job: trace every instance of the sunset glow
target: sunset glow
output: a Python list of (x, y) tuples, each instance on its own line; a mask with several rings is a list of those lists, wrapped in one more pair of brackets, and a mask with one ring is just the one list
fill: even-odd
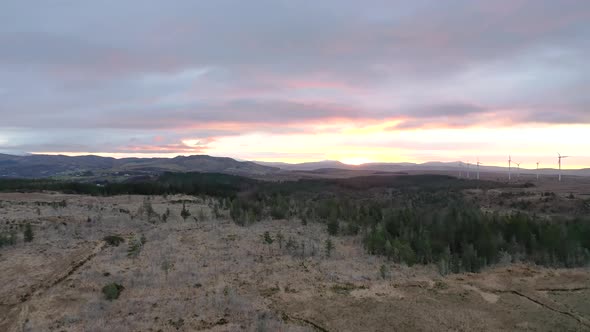
[(349, 158), (345, 158), (338, 161), (340, 161), (345, 164), (352, 165), (360, 165), (373, 162), (370, 159), (361, 157), (353, 157)]

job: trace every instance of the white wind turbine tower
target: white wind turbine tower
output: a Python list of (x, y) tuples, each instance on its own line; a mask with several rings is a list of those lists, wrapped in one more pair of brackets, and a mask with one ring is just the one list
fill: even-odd
[(470, 163), (468, 162), (466, 163), (467, 169), (467, 178), (470, 179)]
[(508, 164), (509, 162), (509, 172), (508, 177), (509, 175), (509, 182), (511, 179), (511, 164), (512, 160), (511, 159), (511, 155), (509, 155)]
[(481, 164), (479, 160), (479, 157), (477, 160), (477, 180), (481, 179), (480, 178), (480, 167), (479, 167)]
[(559, 152), (558, 154), (558, 158), (559, 170), (559, 181), (561, 182), (562, 173), (561, 168), (561, 164), (562, 164), (561, 160), (564, 158), (570, 157), (568, 156), (561, 156)]
[(517, 166), (517, 178), (520, 178), (520, 164), (522, 163), (516, 163), (515, 161), (515, 163)]
[(462, 170), (463, 164), (460, 160), (458, 163), (459, 167), (459, 178), (463, 177), (462, 176)]
[(537, 173), (536, 171), (537, 175), (536, 173), (537, 179), (538, 182), (539, 178), (539, 166), (540, 162), (538, 160), (536, 163), (537, 168), (536, 166)]

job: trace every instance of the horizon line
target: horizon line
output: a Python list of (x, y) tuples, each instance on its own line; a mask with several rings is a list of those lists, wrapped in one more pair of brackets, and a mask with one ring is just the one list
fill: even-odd
[[(150, 153), (103, 153), (99, 152), (95, 153), (85, 152), (23, 152), (19, 154), (3, 152), (0, 151), (0, 155), (5, 155), (23, 157), (37, 155), (55, 156), (76, 157), (95, 157), (119, 159), (173, 159), (179, 157), (206, 156), (217, 158), (230, 158), (237, 161), (248, 162), (274, 164), (281, 164), (294, 165), (327, 162), (336, 162), (347, 166), (358, 167), (365, 165), (387, 165), (404, 164), (423, 165), (431, 163), (442, 163), (446, 166), (454, 166), (453, 163), (460, 163), (469, 164), (475, 172), (476, 167), (476, 163), (469, 162), (465, 162), (461, 160), (445, 161), (438, 160), (420, 161), (370, 161), (359, 163), (353, 163), (335, 159), (322, 159), (293, 162), (283, 161), (238, 158), (225, 155), (198, 154)], [(582, 165), (575, 165), (567, 168), (562, 167), (562, 170), (581, 170), (590, 169), (590, 166)], [(508, 169), (508, 167), (500, 164), (481, 164), (480, 167), (495, 167)], [(548, 170), (558, 170), (558, 168), (549, 167), (539, 168), (539, 171)], [(527, 168), (521, 167), (520, 170), (536, 171), (536, 168)], [(513, 166), (513, 169), (518, 168)], [(461, 168), (466, 170), (466, 167)]]

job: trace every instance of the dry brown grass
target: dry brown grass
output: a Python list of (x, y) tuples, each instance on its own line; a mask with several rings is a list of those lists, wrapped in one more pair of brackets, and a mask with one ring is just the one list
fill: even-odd
[[(246, 227), (240, 227), (229, 221), (211, 219), (210, 201), (191, 197), (153, 197), (148, 201), (159, 215), (170, 209), (171, 215), (167, 223), (149, 223), (141, 208), (145, 198), (136, 196), (94, 197), (41, 194), (0, 194), (2, 209), (0, 224), (33, 222), (35, 237), (33, 243), (0, 248), (0, 331), (188, 331), (199, 330), (222, 331), (309, 331), (320, 329), (331, 331), (421, 331), (585, 330), (590, 282), (588, 270), (553, 270), (514, 265), (490, 270), (483, 273), (440, 277), (434, 267), (411, 267), (396, 265), (364, 252), (358, 237), (333, 237), (336, 248), (331, 258), (325, 257), (322, 246), (327, 236), (324, 225), (312, 223), (303, 227), (299, 221), (265, 221)], [(117, 247), (106, 246), (95, 253), (103, 236), (120, 233), (127, 241), (144, 235), (147, 240), (136, 259), (127, 257), (128, 241)], [(118, 300), (107, 301), (100, 290), (109, 282), (117, 282), (125, 287)], [(186, 206), (194, 216), (202, 210), (207, 220), (196, 222), (190, 217), (184, 222), (180, 216), (181, 200), (191, 200)], [(262, 243), (261, 236), (266, 230), (274, 237), (280, 232), (285, 238), (282, 250), (275, 241), (270, 249)], [(34, 203), (64, 200), (68, 207), (56, 208)], [(384, 280), (378, 270), (385, 264), (392, 275)], [(575, 291), (551, 291), (564, 285), (575, 287)], [(548, 305), (542, 306), (522, 296), (519, 292)], [(289, 237), (298, 248), (284, 248)], [(550, 309), (570, 311), (572, 316)]]

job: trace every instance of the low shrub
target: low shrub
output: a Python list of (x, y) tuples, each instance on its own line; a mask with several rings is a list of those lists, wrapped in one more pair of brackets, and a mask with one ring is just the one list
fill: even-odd
[(117, 235), (108, 235), (110, 236), (105, 236), (103, 239), (108, 245), (113, 246), (119, 246), (119, 244), (124, 242), (124, 239), (121, 237)]
[(123, 290), (125, 288), (121, 285), (116, 283), (111, 283), (106, 285), (102, 288), (102, 292), (107, 300), (111, 301), (119, 298), (120, 294)]

